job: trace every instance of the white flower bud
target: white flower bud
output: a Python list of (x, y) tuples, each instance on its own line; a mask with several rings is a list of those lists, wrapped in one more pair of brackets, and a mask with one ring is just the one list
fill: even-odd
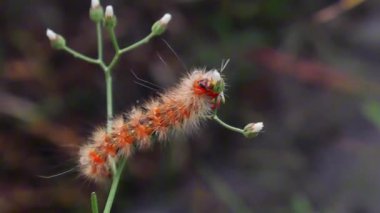
[(112, 6), (110, 5), (108, 5), (105, 10), (105, 16), (106, 18), (111, 17), (115, 16), (114, 15), (114, 11)]
[(58, 36), (55, 32), (48, 28), (46, 31), (46, 34), (50, 41), (56, 40), (58, 37)]
[(46, 32), (46, 34), (53, 48), (57, 49), (61, 49), (65, 47), (66, 45), (65, 39), (60, 35), (56, 33), (50, 29), (47, 29)]
[(152, 27), (152, 33), (158, 36), (162, 34), (166, 31), (167, 26), (170, 21), (172, 17), (171, 14), (167, 13), (162, 17), (162, 18), (154, 23)]
[(207, 77), (213, 81), (215, 81), (216, 82), (221, 80), (222, 79), (219, 72), (215, 69), (208, 71), (206, 75), (207, 75)]
[(91, 0), (91, 8), (95, 8), (99, 6), (100, 6), (100, 4), (99, 0)]
[(89, 11), (89, 15), (90, 19), (96, 23), (98, 23), (102, 21), (104, 15), (104, 11), (102, 6), (100, 4), (99, 0), (91, 0), (91, 6)]
[(253, 132), (257, 132), (257, 133), (261, 131), (263, 128), (264, 127), (263, 122), (257, 122), (256, 124), (255, 122), (252, 126), (252, 130)]
[(263, 122), (258, 122), (256, 123), (251, 123), (247, 124), (244, 128), (244, 133), (243, 133), (247, 138), (251, 138), (256, 136), (261, 132), (264, 127), (264, 126)]
[(115, 14), (114, 16), (114, 11), (112, 6), (110, 5), (108, 5), (105, 10), (104, 20), (104, 24), (107, 28), (111, 29), (115, 27), (117, 23), (117, 20)]
[(159, 21), (161, 24), (166, 25), (169, 23), (172, 17), (171, 14), (168, 13), (164, 14), (164, 15)]

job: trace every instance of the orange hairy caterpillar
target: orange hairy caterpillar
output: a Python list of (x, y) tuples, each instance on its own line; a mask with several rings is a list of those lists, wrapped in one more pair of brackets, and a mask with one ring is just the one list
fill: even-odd
[(183, 78), (177, 86), (159, 95), (158, 97), (148, 101), (140, 107), (135, 107), (128, 113), (123, 116), (116, 117), (113, 121), (111, 130), (107, 133), (106, 129), (102, 128), (95, 131), (87, 144), (81, 147), (79, 151), (79, 165), (83, 175), (93, 180), (98, 181), (106, 180), (112, 176), (112, 163), (118, 161), (121, 157), (128, 158), (134, 149), (144, 149), (149, 148), (152, 144), (151, 139), (153, 135), (157, 136), (158, 140), (165, 140), (170, 132), (183, 131), (197, 127), (199, 122), (209, 117), (224, 99), (224, 81), (219, 72), (215, 69), (208, 71), (196, 69), (187, 76)]

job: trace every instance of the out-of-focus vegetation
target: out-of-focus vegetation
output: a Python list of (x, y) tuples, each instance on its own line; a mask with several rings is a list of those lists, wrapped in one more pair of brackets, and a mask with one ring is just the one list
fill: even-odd
[[(254, 140), (248, 140), (240, 135), (224, 129), (210, 121), (194, 134), (175, 137), (163, 145), (158, 143), (153, 150), (137, 154), (130, 160), (115, 203), (114, 212), (185, 212), (245, 212), (380, 212), (380, 169), (376, 162), (380, 161), (380, 108), (379, 103), (380, 93), (378, 68), (380, 59), (380, 1), (227, 0), (217, 1), (193, 0), (147, 1), (102, 1), (102, 5), (113, 4), (118, 20), (117, 33), (122, 44), (129, 44), (147, 35), (152, 23), (168, 11), (174, 16), (168, 31), (163, 35), (187, 67), (219, 67), (223, 58), (231, 58), (231, 63), (224, 73), (228, 82), (227, 101), (218, 114), (226, 121), (241, 126), (252, 121), (264, 121), (266, 131)], [(51, 49), (44, 32), (48, 26), (64, 36), (70, 46), (90, 55), (96, 55), (96, 39), (94, 26), (88, 18), (89, 1), (58, 1), (54, 0), (16, 1), (0, 1), (0, 167), (0, 212), (90, 212), (90, 192), (96, 189), (102, 207), (108, 186), (97, 186), (73, 174), (51, 179), (40, 179), (37, 175), (54, 174), (75, 166), (77, 149), (96, 126), (106, 123), (103, 74), (97, 67), (75, 59), (65, 53)], [(121, 113), (156, 93), (135, 83), (131, 68), (142, 78), (167, 88), (174, 84), (186, 71), (167, 45), (159, 37), (148, 44), (124, 56), (114, 72), (115, 111)], [(112, 56), (112, 46), (109, 42), (106, 47), (106, 60)]]

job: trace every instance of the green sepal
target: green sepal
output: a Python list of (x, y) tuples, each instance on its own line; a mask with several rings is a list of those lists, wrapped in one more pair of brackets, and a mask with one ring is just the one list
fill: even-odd
[(154, 23), (151, 29), (151, 30), (154, 34), (158, 36), (162, 34), (166, 31), (166, 25), (162, 24), (161, 21), (158, 21)]
[(66, 46), (66, 42), (64, 38), (62, 36), (58, 35), (57, 34), (57, 38), (53, 40), (50, 41), (51, 45), (54, 49), (58, 49), (58, 50), (62, 49)]
[(104, 26), (109, 29), (111, 29), (115, 27), (116, 27), (117, 24), (117, 20), (116, 16), (109, 17), (105, 16), (107, 17), (104, 17)]
[(99, 5), (99, 6), (92, 8), (90, 8), (89, 12), (89, 16), (91, 20), (97, 23), (101, 21), (102, 21), (102, 20), (104, 16), (104, 12), (103, 7)]

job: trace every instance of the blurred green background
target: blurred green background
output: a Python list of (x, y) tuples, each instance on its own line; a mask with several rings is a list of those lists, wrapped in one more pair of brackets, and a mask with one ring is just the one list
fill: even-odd
[[(117, 34), (123, 47), (149, 34), (151, 25), (168, 11), (174, 16), (167, 32), (161, 37), (123, 56), (114, 73), (114, 89), (115, 111), (120, 114), (157, 93), (136, 84), (130, 70), (134, 70), (140, 77), (167, 89), (186, 73), (181, 61), (190, 69), (194, 67), (219, 68), (222, 60), (230, 57), (231, 61), (224, 73), (228, 86), (226, 104), (222, 106), (219, 114), (226, 122), (243, 127), (246, 123), (264, 121), (265, 131), (251, 141), (210, 121), (192, 134), (172, 138), (167, 142), (156, 144), (152, 150), (137, 153), (129, 162), (114, 205), (115, 212), (380, 212), (380, 140), (380, 76), (378, 69), (380, 62), (380, 1), (346, 0), (339, 1), (263, 0), (169, 0), (163, 1), (143, 0), (115, 1), (102, 1), (102, 5), (113, 4), (118, 19)], [(0, 212), (90, 212), (89, 192), (96, 190), (102, 207), (109, 187), (93, 184), (74, 173), (51, 179), (42, 179), (36, 176), (59, 173), (76, 165), (78, 147), (84, 143), (95, 127), (105, 123), (105, 86), (102, 72), (98, 67), (81, 61), (63, 52), (52, 49), (45, 34), (46, 28), (50, 28), (65, 37), (70, 47), (92, 56), (96, 55), (95, 25), (87, 18), (90, 1), (26, 0), (2, 0), (0, 6)], [(106, 35), (106, 59), (110, 59), (114, 52)], [(179, 56), (179, 60), (161, 38), (165, 39)]]

